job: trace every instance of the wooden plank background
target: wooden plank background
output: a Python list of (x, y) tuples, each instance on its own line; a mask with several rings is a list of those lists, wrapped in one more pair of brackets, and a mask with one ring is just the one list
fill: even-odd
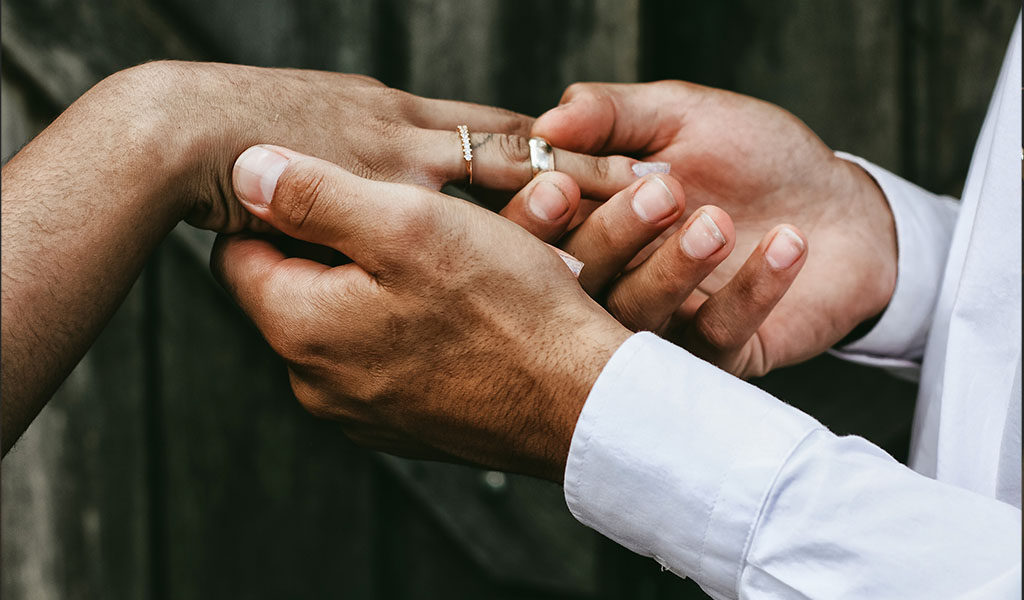
[[(212, 280), (206, 266), (211, 236), (182, 226), (167, 240), (103, 335), (6, 460), (2, 469), (2, 594), (4, 598), (434, 598), (698, 598), (700, 591), (578, 525), (567, 512), (558, 487), (538, 481), (460, 467), (391, 459), (356, 448), (332, 424), (313, 420), (291, 399), (283, 367)], [(777, 103), (806, 120), (831, 146), (863, 155), (936, 191), (958, 194), (1019, 2), (987, 0), (969, 3), (952, 0), (804, 0), (703, 2), (699, 0), (441, 0), (261, 0), (9, 0), (2, 5), (2, 155), (5, 160), (94, 82), (119, 69), (151, 59), (178, 58), (359, 72), (419, 94), (492, 103), (535, 115), (555, 103), (566, 85), (578, 80), (627, 81), (680, 78), (742, 91)], [(914, 386), (825, 357), (769, 375), (757, 383), (842, 432), (859, 432), (900, 456), (905, 453)]]

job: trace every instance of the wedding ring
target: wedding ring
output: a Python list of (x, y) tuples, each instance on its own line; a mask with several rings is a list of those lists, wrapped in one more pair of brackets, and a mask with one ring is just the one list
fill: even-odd
[(535, 176), (542, 171), (551, 171), (555, 169), (554, 156), (552, 147), (545, 139), (538, 137), (529, 138), (530, 158), (533, 176)]
[(473, 184), (473, 176), (472, 161), (473, 159), (472, 148), (468, 128), (465, 124), (457, 126), (457, 131), (460, 137), (460, 142), (469, 184)]

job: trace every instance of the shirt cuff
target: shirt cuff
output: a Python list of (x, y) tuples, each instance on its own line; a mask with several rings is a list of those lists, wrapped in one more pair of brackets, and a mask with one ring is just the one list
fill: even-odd
[(898, 249), (897, 278), (893, 295), (878, 323), (863, 338), (831, 352), (837, 356), (849, 360), (906, 372), (916, 369), (923, 355), (942, 281), (954, 227), (959, 211), (959, 203), (951, 198), (933, 194), (864, 159), (842, 152), (835, 152), (836, 156), (859, 165), (876, 181), (886, 198), (894, 217)]
[(566, 467), (564, 489), (568, 508), (579, 521), (633, 551), (652, 558), (679, 576), (692, 577), (712, 597), (735, 597), (750, 538), (772, 485), (785, 460), (807, 435), (822, 428), (817, 421), (765, 393), (652, 334), (639, 332), (627, 340), (610, 359), (592, 388), (575, 428)]

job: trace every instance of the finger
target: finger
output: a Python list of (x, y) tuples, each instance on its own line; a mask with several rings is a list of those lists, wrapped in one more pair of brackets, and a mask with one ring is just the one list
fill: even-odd
[(499, 214), (518, 224), (535, 236), (546, 242), (556, 241), (565, 232), (579, 205), (580, 197), (579, 189), (570, 176), (557, 172), (549, 172), (540, 174), (524, 188), (518, 192)]
[[(528, 138), (511, 134), (475, 132), (471, 129), (473, 183), (487, 188), (506, 190), (519, 190), (533, 178)], [(639, 161), (623, 156), (589, 156), (554, 148), (554, 170), (567, 174), (577, 181), (587, 181), (586, 185), (580, 185), (582, 196), (597, 200), (605, 200), (637, 180), (631, 166)], [(459, 135), (452, 128), (451, 132), (430, 130), (424, 137), (418, 152), (425, 162), (432, 165), (438, 176), (446, 182), (465, 181), (468, 176)]]
[(415, 248), (415, 240), (409, 236), (428, 234), (433, 231), (431, 205), (425, 201), (430, 192), (414, 186), (373, 181), (356, 176), (331, 163), (276, 146), (261, 145), (248, 148), (235, 162), (233, 181), (235, 193), (247, 210), (285, 234), (306, 241), (331, 247), (349, 257), (371, 274), (375, 274), (387, 264), (400, 263), (399, 251)]
[(682, 187), (674, 178), (658, 175), (649, 175), (622, 190), (594, 212), (587, 220), (569, 234), (562, 246), (564, 250), (585, 263), (579, 279), (582, 287), (592, 295), (598, 295), (637, 253), (681, 216), (685, 202)]
[(537, 118), (531, 131), (531, 135), (543, 137), (556, 146), (583, 153), (636, 153), (651, 154), (664, 148), (682, 125), (680, 117), (687, 105), (699, 99), (703, 87), (678, 81), (664, 81), (640, 84), (577, 83), (567, 87), (558, 107), (552, 109)]
[(458, 125), (465, 125), (472, 131), (497, 132), (522, 136), (528, 135), (534, 119), (532, 117), (501, 108), (460, 101), (422, 98), (418, 98), (412, 105), (408, 117), (411, 123), (425, 129), (448, 131), (454, 131)]
[(302, 302), (301, 290), (303, 285), (319, 274), (329, 269), (326, 265), (304, 259), (288, 258), (280, 248), (268, 239), (247, 234), (218, 235), (211, 254), (211, 269), (215, 277), (240, 306), (247, 315), (259, 324), (268, 313), (265, 300), (269, 294), (276, 297), (286, 306)]
[(658, 331), (707, 275), (731, 253), (735, 243), (735, 233), (731, 218), (722, 210), (713, 206), (704, 206), (693, 214), (679, 231), (674, 233), (644, 262), (617, 280), (608, 295), (607, 304), (610, 312), (625, 326), (635, 331), (644, 330)]
[(804, 238), (794, 226), (780, 225), (769, 232), (729, 282), (704, 302), (697, 311), (683, 334), (684, 345), (697, 355), (716, 363), (742, 348), (756, 332), (791, 285), (806, 260), (807, 246)]
[(371, 277), (354, 263), (334, 268), (308, 259), (288, 257), (269, 239), (242, 234), (228, 236), (218, 236), (211, 254), (211, 268), (215, 277), (255, 324), (275, 351), (287, 358), (295, 352), (289, 341), (297, 338), (296, 333), (316, 324), (316, 318), (322, 311), (322, 306), (340, 306), (345, 300), (370, 291)]

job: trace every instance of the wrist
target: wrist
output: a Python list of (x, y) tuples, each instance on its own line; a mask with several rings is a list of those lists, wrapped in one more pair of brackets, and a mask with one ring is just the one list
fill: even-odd
[(244, 67), (206, 63), (158, 61), (131, 68), (116, 74), (104, 82), (132, 106), (131, 117), (143, 130), (155, 164), (169, 179), (165, 186), (168, 198), (181, 219), (197, 227), (228, 233), (242, 230), (253, 219), (235, 199), (231, 181), (232, 166), (238, 155), (261, 135), (256, 107), (244, 105), (238, 96), (237, 81), (228, 76), (228, 69), (237, 68), (236, 79), (245, 77)]
[(129, 150), (136, 155), (138, 168), (137, 178), (151, 183), (153, 194), (149, 201), (159, 204), (163, 212), (174, 215), (176, 222), (184, 219), (195, 210), (197, 204), (196, 183), (201, 157), (194, 151), (198, 128), (183, 109), (182, 97), (188, 96), (187, 81), (178, 62), (160, 61), (136, 66), (111, 75), (95, 87), (90, 93), (94, 98), (93, 102), (106, 107), (123, 129), (122, 138), (130, 141)]
[(860, 282), (856, 291), (864, 298), (854, 322), (858, 324), (877, 319), (886, 309), (894, 293), (897, 275), (898, 253), (896, 230), (893, 214), (885, 195), (873, 177), (858, 164), (836, 157), (845, 173), (844, 192), (838, 197), (847, 198), (854, 209), (848, 224), (855, 229), (853, 233), (858, 236), (863, 258), (860, 268)]
[(550, 415), (551, 428), (541, 471), (532, 474), (559, 483), (563, 481), (566, 463), (577, 422), (593, 387), (604, 368), (615, 352), (633, 333), (608, 316), (595, 321), (561, 337), (562, 359), (552, 359), (558, 367), (555, 377), (549, 377), (548, 391), (544, 395), (547, 408), (540, 407)]

